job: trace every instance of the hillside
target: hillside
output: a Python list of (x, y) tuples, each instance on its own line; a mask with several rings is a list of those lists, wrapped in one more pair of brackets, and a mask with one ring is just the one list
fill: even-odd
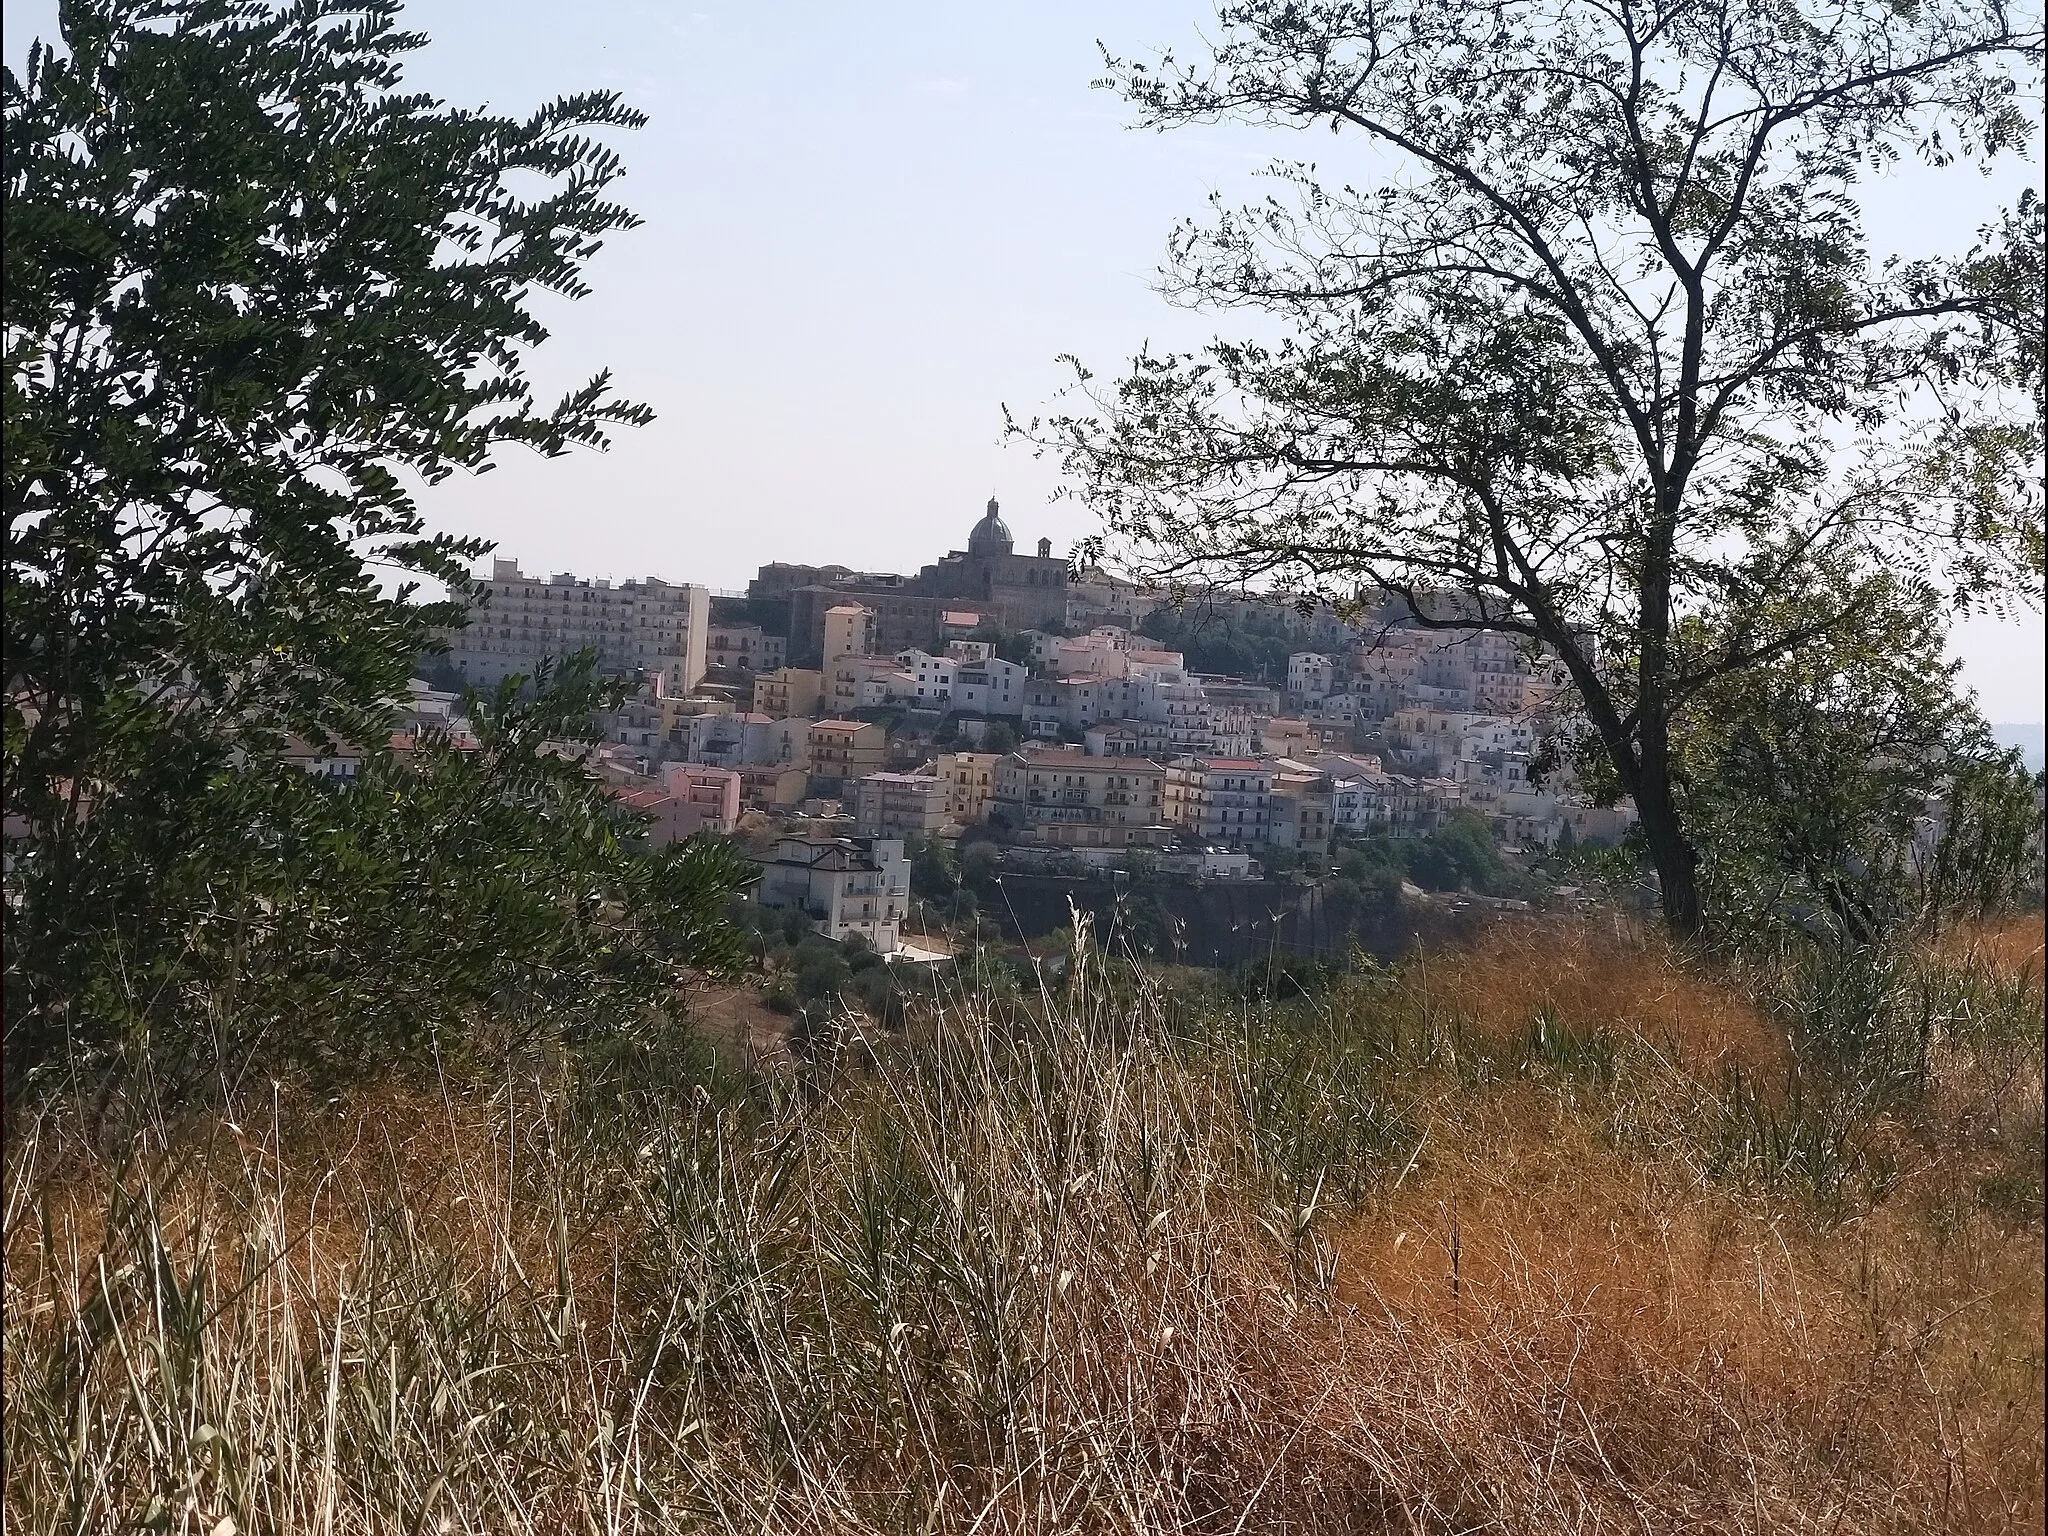
[(1492, 928), (1476, 946), (1348, 976), (1286, 1003), (1136, 970), (1086, 947), (1058, 992), (954, 997), (895, 1036), (848, 1028), (800, 1061), (746, 1062), (684, 1038), (632, 1038), (367, 1085), (330, 1103), (282, 1091), (222, 1113), (82, 1135), (68, 1113), (10, 1124), (6, 1171), (6, 1517), (21, 1529), (621, 1531), (1585, 1531), (2038, 1529), (2043, 1512), (2041, 926), (2032, 919), (1847, 972), (1713, 973), (1617, 926)]

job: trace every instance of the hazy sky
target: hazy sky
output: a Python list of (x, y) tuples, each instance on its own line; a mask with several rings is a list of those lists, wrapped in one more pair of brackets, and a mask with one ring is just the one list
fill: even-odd
[[(543, 311), (556, 333), (534, 369), (548, 391), (610, 366), (623, 393), (653, 406), (659, 419), (610, 451), (546, 461), (514, 452), (494, 473), (433, 489), (426, 504), (438, 526), (492, 538), (529, 570), (668, 577), (735, 589), (770, 558), (908, 571), (959, 545), (992, 491), (1022, 547), (1045, 534), (1062, 550), (1094, 527), (1083, 507), (1051, 502), (1053, 467), (1001, 442), (1002, 404), (1028, 416), (1063, 383), (1063, 351), (1108, 371), (1143, 343), (1191, 346), (1218, 324), (1168, 308), (1149, 288), (1172, 223), (1200, 211), (1210, 191), (1256, 196), (1255, 171), (1273, 153), (1311, 156), (1351, 176), (1372, 175), (1357, 144), (1224, 128), (1132, 133), (1120, 100), (1090, 85), (1102, 72), (1096, 38), (1123, 52), (1193, 44), (1212, 13), (1206, 0), (1127, 0), (1114, 4), (805, 3), (753, 0), (743, 6), (547, 0), (413, 0), (405, 21), (434, 40), (411, 64), (410, 83), (461, 104), (521, 112), (560, 92), (610, 85), (651, 117), (647, 129), (618, 139), (630, 169), (618, 192), (647, 222), (614, 240), (591, 267), (592, 298)], [(1971, 173), (1905, 176), (1872, 197), (1872, 238), (1911, 253), (1945, 247), (2039, 168), (2013, 165), (1989, 188)], [(2038, 612), (2017, 623), (1970, 625), (1956, 644), (1991, 719), (2042, 719), (2042, 623)], [(55, 0), (4, 0), (7, 60), (18, 67), (30, 37), (54, 32)]]

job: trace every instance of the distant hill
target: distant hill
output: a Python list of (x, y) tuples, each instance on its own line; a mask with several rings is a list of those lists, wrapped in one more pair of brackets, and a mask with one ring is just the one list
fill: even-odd
[(2003, 746), (2019, 748), (2028, 767), (2038, 773), (2044, 766), (2044, 727), (2042, 723), (2020, 724), (1992, 724), (1991, 732), (1996, 741)]

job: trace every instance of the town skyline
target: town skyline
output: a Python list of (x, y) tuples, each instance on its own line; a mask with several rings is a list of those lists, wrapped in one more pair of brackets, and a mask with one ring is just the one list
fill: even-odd
[[(1044, 409), (1067, 377), (1061, 352), (1112, 369), (1141, 346), (1188, 347), (1241, 321), (1175, 309), (1152, 290), (1170, 229), (1214, 193), (1231, 202), (1264, 194), (1258, 171), (1274, 154), (1300, 153), (1371, 170), (1372, 159), (1344, 141), (1293, 140), (1222, 126), (1164, 135), (1130, 131), (1122, 104), (1090, 86), (1103, 73), (1096, 40), (1118, 52), (1194, 46), (1211, 13), (1199, 0), (1131, 0), (1110, 10), (1056, 2), (1012, 13), (904, 2), (849, 12), (808, 4), (584, 7), (572, 28), (540, 0), (411, 0), (403, 19), (433, 40), (407, 63), (408, 85), (459, 103), (523, 111), (568, 88), (611, 87), (650, 116), (646, 129), (610, 136), (627, 164), (619, 195), (646, 223), (609, 241), (589, 266), (590, 298), (538, 305), (553, 338), (535, 357), (536, 393), (549, 397), (608, 367), (622, 396), (650, 404), (658, 418), (602, 454), (509, 455), (497, 471), (422, 488), (421, 505), (436, 530), (486, 537), (527, 566), (621, 579), (648, 573), (734, 591), (770, 559), (914, 570), (994, 493), (1022, 538), (1050, 537), (1061, 552), (1097, 528), (1078, 500), (1058, 500), (1055, 467), (1002, 440), (1004, 405), (1026, 418)], [(1905, 167), (1868, 185), (1872, 253), (1928, 254), (2014, 196), (2039, 167), (2007, 159), (1990, 178)], [(2044, 627), (2039, 612), (1960, 626), (1954, 648), (1994, 720), (2042, 720)], [(32, 38), (55, 35), (55, 0), (5, 0), (6, 58), (18, 67)]]

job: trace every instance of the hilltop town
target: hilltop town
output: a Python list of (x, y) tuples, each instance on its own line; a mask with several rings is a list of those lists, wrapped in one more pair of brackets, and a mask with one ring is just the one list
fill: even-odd
[(1067, 563), (1044, 538), (1022, 555), (992, 498), (965, 543), (913, 576), (771, 562), (740, 594), (650, 578), (613, 583), (566, 573), (536, 576), (501, 558), (478, 587), (471, 624), (447, 634), (448, 652), (414, 691), (415, 723), (458, 727), (455, 685), (485, 688), (586, 648), (633, 691), (594, 723), (602, 741), (585, 759), (619, 798), (649, 816), (653, 842), (742, 831), (766, 870), (760, 900), (806, 907), (822, 936), (896, 953), (910, 912), (909, 852), (931, 840), (993, 842), (1006, 870), (1070, 873), (1111, 870), (1232, 881), (1317, 867), (1351, 838), (1425, 838), (1460, 811), (1485, 821), (1504, 850), (1609, 843), (1627, 829), (1631, 808), (1592, 805), (1563, 770), (1539, 780), (1529, 771), (1562, 688), (1559, 668), (1506, 637), (1456, 625), (1424, 628), (1394, 609), (1346, 615), (1237, 594), (1170, 595)]

